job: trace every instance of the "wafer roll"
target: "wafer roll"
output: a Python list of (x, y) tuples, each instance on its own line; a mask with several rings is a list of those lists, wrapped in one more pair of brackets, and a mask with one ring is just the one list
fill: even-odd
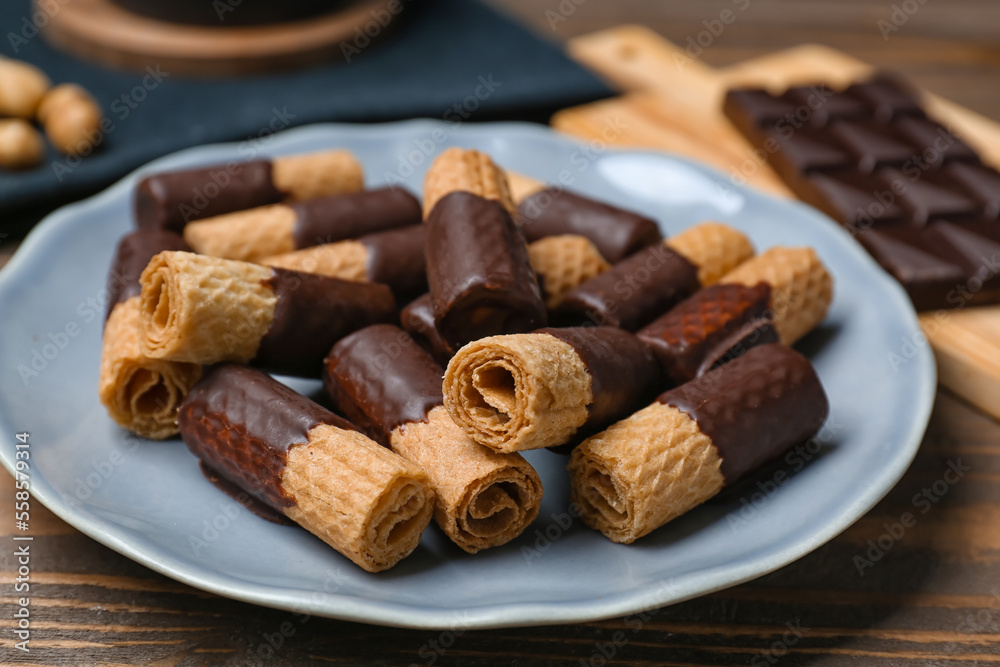
[(710, 280), (729, 271), (753, 254), (753, 248), (746, 236), (734, 229), (718, 223), (702, 223), (660, 244), (653, 245), (633, 254), (607, 271), (568, 292), (552, 314), (553, 323), (559, 326), (609, 325), (635, 331), (664, 313), (703, 286), (702, 279)]
[(141, 345), (144, 353), (155, 358), (206, 364), (224, 361), (250, 363), (276, 373), (313, 377), (320, 375), (324, 356), (331, 346), (346, 334), (374, 323), (393, 321), (396, 306), (389, 287), (374, 283), (357, 283), (316, 275), (182, 252), (164, 252), (155, 256), (143, 272), (140, 319), (142, 330)]
[(510, 216), (516, 215), (516, 210), (504, 172), (496, 166), (487, 154), (478, 151), (453, 147), (442, 152), (433, 162), (425, 176), (423, 191), (423, 205), (424, 217), (428, 218), (439, 200), (453, 192), (464, 192), (473, 194), (485, 199), (499, 202)]
[(546, 188), (546, 184), (542, 181), (517, 172), (506, 170), (504, 170), (512, 200), (516, 205), (537, 192)]
[(741, 232), (725, 224), (713, 222), (703, 222), (667, 240), (666, 244), (698, 267), (698, 279), (701, 286), (705, 287), (716, 283), (725, 274), (754, 256), (755, 250), (749, 238)]
[(783, 344), (792, 345), (824, 319), (833, 297), (833, 279), (813, 249), (807, 247), (791, 248), (777, 246), (742, 264), (724, 276), (720, 282), (748, 285), (754, 285), (762, 281), (771, 287), (770, 306), (774, 325)]
[(528, 245), (529, 259), (532, 267), (541, 280), (541, 285), (546, 301), (546, 306), (551, 309), (558, 305), (567, 292), (611, 268), (609, 263), (604, 259), (590, 240), (583, 236), (571, 234), (566, 234), (540, 239)]
[(815, 435), (826, 420), (829, 409), (826, 395), (809, 361), (790, 348), (773, 344), (756, 347), (737, 359), (659, 397), (655, 402), (580, 444), (570, 458), (571, 498), (580, 506), (582, 520), (615, 542), (630, 543), (699, 505), (785, 451)]
[(180, 236), (171, 232), (152, 229), (133, 232), (122, 238), (117, 247), (108, 278), (108, 308), (103, 336), (99, 384), (99, 397), (111, 418), (121, 426), (142, 436), (153, 439), (167, 438), (177, 433), (177, 409), (182, 399), (201, 375), (201, 365), (150, 358), (142, 353), (140, 346), (139, 311), (140, 276), (151, 257), (163, 250), (183, 250), (187, 247)]
[(184, 228), (184, 238), (196, 252), (217, 257), (247, 261), (258, 261), (265, 257), (290, 252), (294, 250), (356, 238), (369, 234), (419, 224), (421, 217), (420, 204), (410, 193), (398, 188), (382, 189), (320, 198), (289, 204), (280, 204), (237, 212), (191, 223)]
[(637, 332), (637, 337), (648, 345), (655, 355), (667, 380), (673, 384), (682, 384), (720, 364), (737, 357), (757, 345), (778, 342), (778, 335), (770, 319), (770, 286), (764, 282), (751, 287), (737, 284), (721, 284), (703, 288), (656, 320)]
[(367, 571), (376, 572), (390, 568), (415, 549), (433, 513), (434, 496), (423, 470), (360, 434), (353, 425), (259, 371), (234, 364), (222, 364), (213, 368), (192, 390), (180, 409), (180, 431), (191, 452), (217, 473), (272, 508), (283, 513)]
[(517, 219), (527, 240), (531, 242), (545, 237), (564, 234), (576, 234), (590, 239), (604, 258), (614, 264), (642, 249), (659, 243), (663, 238), (656, 220), (576, 194), (559, 187), (550, 187), (533, 194), (519, 203)]
[(400, 318), (403, 329), (426, 351), (442, 366), (446, 365), (455, 352), (440, 335), (435, 325), (433, 307), (430, 294), (426, 293), (409, 303), (400, 313)]
[(527, 248), (522, 235), (505, 209), (499, 203), (467, 192), (455, 191), (440, 200), (427, 219), (426, 259), (428, 280), (437, 330), (453, 350), (469, 341), (492, 335), (530, 331), (546, 324), (547, 315), (541, 292), (529, 260)]
[(232, 162), (207, 167), (149, 175), (138, 183), (134, 198), (134, 212), (137, 226), (141, 229), (151, 228), (166, 229), (180, 232), (188, 222), (275, 203), (285, 199), (304, 199), (360, 191), (363, 187), (362, 167), (349, 151), (336, 150), (317, 153), (243, 162)]
[(632, 412), (652, 398), (661, 387), (661, 377), (656, 362), (647, 346), (631, 334), (613, 327), (558, 328), (542, 329), (533, 333), (490, 337), (473, 342), (460, 349), (449, 363), (444, 376), (444, 403), (455, 422), (475, 441), (498, 452), (510, 452), (558, 446), (580, 438)]
[(322, 245), (264, 258), (260, 263), (267, 265), (348, 280), (364, 282), (378, 282), (389, 286), (399, 302), (406, 302), (427, 291), (425, 255), (424, 251), (426, 228), (421, 224), (364, 236), (354, 240)]
[(533, 468), (519, 454), (499, 454), (474, 443), (453, 421), (442, 405), (441, 380), (443, 369), (403, 331), (391, 325), (375, 325), (349, 335), (334, 346), (325, 363), (324, 384), (339, 410), (377, 441), (387, 444), (396, 452), (425, 470), (436, 497), (435, 520), (451, 540), (469, 553), (504, 544), (519, 535), (537, 516), (542, 496), (542, 483)]

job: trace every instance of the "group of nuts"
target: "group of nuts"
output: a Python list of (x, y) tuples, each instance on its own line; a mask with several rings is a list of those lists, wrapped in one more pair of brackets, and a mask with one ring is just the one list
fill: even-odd
[(45, 150), (41, 135), (30, 121), (35, 118), (44, 129), (54, 148), (68, 155), (88, 154), (99, 137), (99, 128), (102, 121), (101, 111), (94, 99), (87, 91), (75, 84), (62, 84), (53, 87), (47, 76), (39, 69), (25, 62), (0, 57), (0, 168), (13, 169), (24, 169), (36, 166), (42, 161)]

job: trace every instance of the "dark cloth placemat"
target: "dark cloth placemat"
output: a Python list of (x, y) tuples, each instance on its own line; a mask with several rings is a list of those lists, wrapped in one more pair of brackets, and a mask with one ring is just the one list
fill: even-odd
[(403, 22), (386, 38), (353, 55), (353, 61), (237, 78), (197, 78), (117, 70), (77, 59), (50, 46), (40, 34), (22, 43), (31, 0), (0, 1), (0, 53), (39, 65), (55, 83), (77, 82), (94, 95), (112, 125), (99, 150), (75, 165), (51, 149), (43, 166), (20, 173), (0, 172), (0, 213), (50, 207), (100, 189), (129, 171), (161, 155), (198, 144), (242, 140), (278, 129), (325, 121), (376, 122), (418, 117), (460, 119), (452, 107), (479, 91), (478, 107), (466, 120), (544, 120), (557, 109), (608, 96), (612, 91), (592, 74), (569, 59), (558, 46), (544, 40), (489, 7), (470, 0), (408, 0)]

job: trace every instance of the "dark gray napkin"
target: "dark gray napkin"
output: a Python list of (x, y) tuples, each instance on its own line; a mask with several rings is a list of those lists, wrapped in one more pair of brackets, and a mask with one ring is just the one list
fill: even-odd
[(131, 170), (163, 154), (203, 143), (241, 140), (280, 129), (324, 121), (372, 122), (416, 117), (457, 118), (468, 113), (468, 120), (545, 120), (554, 110), (611, 95), (609, 87), (565, 56), (557, 45), (547, 42), (492, 9), (471, 0), (409, 0), (405, 20), (388, 38), (352, 54), (352, 61), (269, 74), (236, 78), (190, 78), (152, 67), (148, 73), (112, 69), (79, 60), (52, 48), (40, 35), (31, 37), (30, 0), (0, 1), (1, 52), (39, 65), (56, 83), (75, 82), (90, 90), (101, 106), (111, 126), (98, 151), (78, 163), (51, 150), (44, 165), (22, 173), (0, 172), (0, 213), (49, 207), (96, 191)]

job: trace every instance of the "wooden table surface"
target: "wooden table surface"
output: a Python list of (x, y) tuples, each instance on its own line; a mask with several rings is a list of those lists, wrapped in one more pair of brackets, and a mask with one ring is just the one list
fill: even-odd
[[(161, 576), (88, 539), (36, 505), (32, 507), (31, 615), (33, 630), (30, 655), (13, 650), (16, 563), (10, 548), (0, 555), (3, 605), (0, 661), (40, 664), (265, 665), (325, 664), (512, 665), (943, 665), (1000, 663), (1000, 425), (942, 391), (916, 461), (896, 488), (870, 513), (838, 538), (790, 566), (742, 586), (639, 616), (576, 625), (449, 633), (393, 629), (314, 618), (242, 604), (201, 592)], [(1000, 116), (1000, 7), (984, 1), (896, 0), (901, 12), (892, 23), (893, 4), (856, 1), (692, 0), (653, 3), (646, 0), (494, 0), (543, 34), (559, 40), (624, 22), (644, 23), (681, 45), (728, 6), (747, 6), (702, 57), (718, 66), (806, 41), (824, 42), (877, 65), (898, 69), (929, 89), (998, 120)], [(13, 528), (13, 480), (0, 474), (0, 525), (8, 545)], [(917, 521), (897, 538), (886, 536), (907, 512)], [(0, 264), (16, 243), (9, 239), (0, 246)], [(897, 28), (885, 40), (880, 31), (880, 19)], [(954, 484), (945, 483), (951, 468), (964, 471)]]

